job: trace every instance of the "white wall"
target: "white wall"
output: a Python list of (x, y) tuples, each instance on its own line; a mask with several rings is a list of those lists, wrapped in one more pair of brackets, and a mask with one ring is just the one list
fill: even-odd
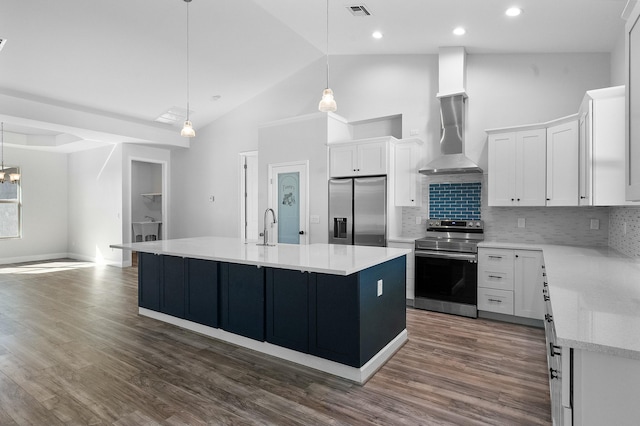
[[(262, 124), (317, 112), (318, 103), (325, 85), (325, 63), (323, 58), (287, 78), (280, 83), (208, 126), (197, 129), (197, 136), (192, 140), (191, 148), (173, 150), (171, 155), (173, 176), (171, 186), (174, 195), (169, 210), (175, 221), (170, 238), (204, 235), (239, 236), (239, 175), (237, 158), (239, 153), (258, 149), (258, 128)], [(437, 55), (377, 55), (373, 56), (331, 56), (331, 83), (338, 105), (337, 114), (349, 121), (354, 121), (403, 113), (403, 131), (407, 136), (409, 129), (417, 129), (421, 138), (426, 141), (427, 135), (437, 140), (439, 133), (439, 106), (435, 95), (437, 91)], [(214, 204), (207, 201), (210, 194), (215, 196)], [(197, 124), (195, 115), (192, 120)]]
[(468, 99), (466, 143), (466, 154), (486, 171), (488, 162), (486, 144), (487, 136), (484, 129), (506, 127), (543, 122), (577, 113), (586, 90), (610, 86), (610, 55), (605, 53), (594, 54), (529, 54), (507, 55), (467, 55), (467, 87)]
[(111, 250), (108, 245), (122, 242), (123, 183), (122, 146), (121, 144), (72, 153), (68, 155), (69, 196), (69, 247), (68, 251), (73, 258), (111, 264), (121, 264), (122, 250)]
[(67, 155), (63, 154), (9, 147), (4, 146), (4, 155), (6, 164), (20, 167), (21, 171), (22, 199), (22, 222), (23, 236), (19, 239), (12, 239), (0, 240), (0, 264), (65, 257), (67, 252), (68, 203), (67, 194)]
[[(264, 126), (259, 129), (258, 184), (258, 212), (264, 212), (267, 207), (272, 207), (268, 195), (268, 165), (274, 164), (298, 161), (309, 161), (308, 175), (309, 189), (307, 194), (309, 209), (308, 214), (320, 216), (320, 224), (310, 224), (308, 229), (309, 243), (326, 243), (328, 239), (328, 218), (327, 156), (328, 120), (327, 114), (318, 112), (302, 119)], [(259, 215), (259, 230), (263, 229), (264, 215)]]
[(624, 28), (621, 31), (615, 46), (611, 53), (611, 86), (626, 85), (625, 62), (625, 33)]

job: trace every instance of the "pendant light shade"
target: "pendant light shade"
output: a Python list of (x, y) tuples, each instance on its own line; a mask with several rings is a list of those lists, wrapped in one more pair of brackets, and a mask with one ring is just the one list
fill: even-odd
[(326, 71), (326, 88), (324, 89), (321, 101), (319, 103), (319, 110), (322, 112), (335, 112), (337, 109), (337, 105), (333, 95), (333, 91), (329, 87), (329, 0), (327, 0), (326, 3)]
[(193, 129), (191, 121), (188, 120), (184, 122), (184, 125), (181, 131), (181, 136), (186, 137), (194, 137), (195, 135), (195, 130)]
[(326, 88), (323, 92), (322, 98), (319, 104), (319, 110), (322, 112), (333, 112), (337, 110), (337, 106), (333, 96), (333, 92), (330, 88)]
[(186, 64), (187, 100), (187, 106), (186, 119), (183, 127), (181, 131), (181, 136), (186, 137), (195, 137), (195, 131), (193, 127), (192, 123), (189, 118), (189, 94), (190, 90), (189, 81), (189, 30), (189, 4), (192, 0), (184, 0), (185, 3), (187, 3), (186, 36), (186, 53), (187, 59)]

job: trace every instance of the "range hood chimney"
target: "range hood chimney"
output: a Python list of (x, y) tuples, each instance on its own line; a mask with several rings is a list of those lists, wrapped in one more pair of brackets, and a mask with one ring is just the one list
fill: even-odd
[(466, 94), (465, 90), (466, 80), (466, 53), (463, 47), (445, 47), (439, 49), (439, 92), (437, 96), (440, 100), (441, 129), (440, 150), (442, 155), (419, 170), (421, 174), (429, 175), (475, 173), (483, 173), (482, 169), (464, 154), (464, 130), (465, 122), (464, 118)]

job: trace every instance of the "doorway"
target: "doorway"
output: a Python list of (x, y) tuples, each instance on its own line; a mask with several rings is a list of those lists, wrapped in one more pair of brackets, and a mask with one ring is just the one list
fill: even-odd
[(274, 164), (269, 164), (269, 191), (268, 198), (271, 206), (276, 214), (277, 222), (274, 226), (275, 242), (293, 244), (308, 244), (308, 231), (309, 227), (308, 210), (308, 181), (307, 177), (308, 161)]
[[(165, 239), (167, 235), (167, 195), (166, 180), (167, 166), (166, 162), (158, 162), (145, 159), (132, 158), (130, 164), (129, 232), (123, 235), (123, 241), (136, 242)], [(137, 253), (131, 252), (131, 264), (135, 266), (137, 259)]]

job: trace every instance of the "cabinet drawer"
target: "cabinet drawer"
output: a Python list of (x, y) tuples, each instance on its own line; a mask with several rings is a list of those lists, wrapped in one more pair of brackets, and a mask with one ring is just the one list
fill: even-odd
[(510, 315), (514, 315), (513, 295), (512, 291), (501, 290), (478, 287), (478, 310), (488, 311)]
[(479, 272), (478, 285), (480, 287), (513, 291), (514, 285), (513, 274), (508, 272), (500, 271), (492, 271), (482, 270)]
[(499, 249), (484, 249), (480, 248), (478, 252), (479, 269), (482, 271), (503, 272), (513, 274), (514, 256), (513, 250)]

